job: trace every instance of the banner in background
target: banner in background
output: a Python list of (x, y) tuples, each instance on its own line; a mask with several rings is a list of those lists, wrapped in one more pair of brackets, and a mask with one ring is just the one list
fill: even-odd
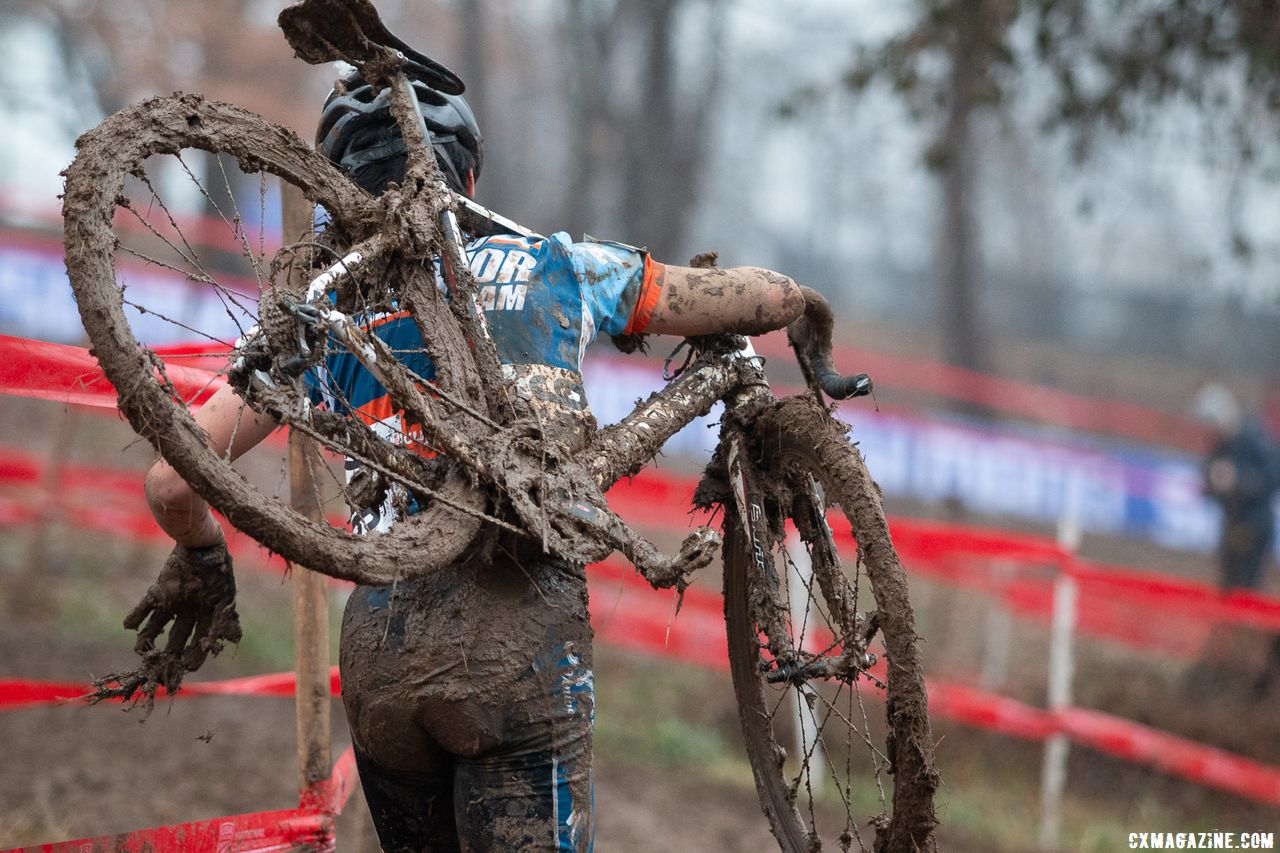
[[(843, 404), (840, 415), (856, 426), (855, 436), (887, 495), (934, 503), (953, 500), (974, 511), (1046, 523), (1074, 516), (1085, 532), (1139, 537), (1169, 548), (1206, 551), (1216, 546), (1219, 524), (1218, 507), (1201, 497), (1197, 458), (1185, 452), (1139, 449), (1137, 445), (1080, 436), (1053, 429), (999, 425), (975, 419), (878, 411), (868, 400)], [(0, 330), (52, 340), (80, 340), (83, 335), (55, 239), (0, 234)], [(125, 263), (121, 274), (139, 299), (192, 328), (221, 328), (229, 342), (238, 332), (230, 316), (241, 309), (216, 298), (204, 298), (180, 275), (157, 268)], [(631, 410), (636, 401), (663, 384), (654, 362), (611, 357), (602, 351), (586, 361), (586, 384), (593, 409), (602, 423), (614, 422)], [(717, 411), (678, 434), (663, 452), (706, 461), (717, 438)], [(134, 317), (147, 343), (161, 344), (190, 339), (193, 333), (158, 316)], [(251, 282), (237, 282), (236, 288), (252, 290)]]
[[(971, 511), (1052, 524), (1067, 516), (1076, 518), (1084, 532), (1134, 536), (1174, 549), (1206, 551), (1216, 546), (1220, 514), (1216, 505), (1202, 497), (1197, 459), (1189, 453), (1153, 450), (1043, 429), (932, 414), (925, 416), (882, 411), (866, 400), (842, 403), (838, 416), (854, 426), (853, 435), (886, 495), (934, 503), (955, 500)], [(664, 384), (653, 363), (606, 356), (587, 360), (584, 372), (588, 399), (601, 424), (619, 421), (641, 399)], [(718, 438), (719, 406), (674, 437), (663, 452), (708, 461)]]
[[(126, 299), (148, 307), (145, 315), (126, 305), (129, 321), (140, 341), (150, 344), (166, 344), (200, 337), (192, 329), (220, 334), (227, 343), (239, 334), (238, 325), (246, 328), (253, 323), (248, 311), (256, 307), (257, 282), (219, 275), (218, 280), (231, 293), (245, 294), (244, 300), (217, 299), (206, 285), (197, 286), (176, 271), (126, 258), (118, 261), (119, 280), (126, 285)], [(63, 343), (83, 342), (85, 335), (64, 266), (62, 244), (54, 239), (29, 235), (16, 236), (0, 232), (0, 333)]]

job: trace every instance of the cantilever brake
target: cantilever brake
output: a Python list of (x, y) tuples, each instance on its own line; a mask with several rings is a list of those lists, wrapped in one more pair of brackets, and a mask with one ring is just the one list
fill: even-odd
[[(524, 527), (535, 540), (541, 537), (547, 549), (573, 562), (588, 563), (597, 561), (616, 551), (624, 555), (654, 588), (676, 588), (682, 591), (687, 585), (689, 575), (710, 563), (718, 552), (721, 542), (720, 535), (709, 527), (698, 527), (685, 538), (678, 553), (673, 556), (666, 556), (612, 511), (586, 469), (572, 462), (561, 464), (555, 473), (561, 485), (549, 493), (541, 490), (542, 482), (521, 471), (539, 470), (511, 464), (494, 466), (504, 474), (498, 486), (504, 492)], [(541, 505), (531, 497), (536, 490), (544, 496)]]
[(721, 544), (720, 534), (706, 526), (699, 526), (683, 540), (679, 552), (673, 556), (665, 556), (650, 542), (639, 534), (609, 508), (601, 495), (598, 502), (574, 501), (564, 512), (572, 520), (571, 527), (584, 526), (590, 529), (590, 536), (610, 551), (616, 550), (624, 555), (654, 588), (677, 588), (681, 590), (687, 585), (687, 578), (695, 571), (709, 564), (718, 552)]

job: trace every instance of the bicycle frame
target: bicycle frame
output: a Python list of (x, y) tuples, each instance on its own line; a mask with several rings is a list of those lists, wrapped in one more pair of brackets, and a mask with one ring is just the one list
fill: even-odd
[[(732, 407), (771, 397), (758, 357), (740, 338), (708, 337), (703, 353), (691, 368), (621, 421), (588, 438), (584, 446), (552, 449), (538, 426), (518, 416), (517, 394), (506, 379), (479, 300), (456, 211), (463, 210), (473, 225), (534, 236), (533, 232), (448, 190), (436, 165), (431, 137), (407, 74), (404, 53), (367, 41), (362, 44), (362, 72), (371, 83), (390, 87), (389, 108), (406, 144), (406, 168), (401, 185), (378, 198), (384, 221), (369, 223), (387, 235), (366, 239), (305, 287), (304, 301), (282, 304), (300, 320), (336, 337), (386, 390), (407, 419), (421, 425), (423, 438), (446, 456), (467, 467), (514, 511), (526, 536), (541, 540), (542, 549), (586, 563), (620, 550), (654, 586), (684, 585), (687, 574), (713, 560), (720, 538), (708, 528), (700, 528), (686, 538), (677, 557), (666, 558), (609, 510), (603, 493), (621, 477), (638, 470), (656, 455), (668, 438), (723, 399)], [(372, 264), (394, 247), (406, 262), (438, 263), (447, 296), (447, 309), (419, 278), (409, 277), (401, 294), (435, 360), (435, 337), (451, 337), (467, 354), (453, 365), (437, 364), (437, 382), (429, 383), (398, 363), (388, 346), (329, 303), (328, 292), (358, 268)], [(299, 354), (275, 365), (288, 377), (304, 371), (311, 356), (304, 331), (298, 329)], [(433, 491), (395, 464), (382, 466), (381, 473), (431, 497)], [(335, 46), (324, 41), (312, 56), (285, 30), (298, 53), (312, 61), (332, 56)], [(483, 516), (509, 530), (519, 529), (493, 516)], [(424, 233), (423, 222), (434, 222), (439, 233)], [(826, 305), (818, 294), (806, 290), (806, 297)]]

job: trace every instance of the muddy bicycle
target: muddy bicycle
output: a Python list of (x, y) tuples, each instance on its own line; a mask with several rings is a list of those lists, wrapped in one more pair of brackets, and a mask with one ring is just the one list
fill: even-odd
[[(936, 781), (921, 665), (903, 570), (892, 545), (877, 490), (856, 448), (822, 399), (854, 397), (870, 388), (866, 376), (840, 376), (831, 365), (832, 315), (820, 295), (806, 289), (806, 315), (787, 329), (810, 393), (776, 400), (747, 338), (725, 335), (689, 340), (691, 358), (675, 378), (618, 423), (570, 440), (530, 402), (530, 390), (497, 355), (463, 241), (478, 233), (535, 234), (453, 192), (440, 179), (408, 74), (426, 75), (440, 89), (461, 86), (452, 73), (393, 38), (365, 0), (308, 0), (282, 13), (281, 23), (300, 58), (315, 63), (344, 59), (390, 89), (390, 108), (409, 147), (405, 182), (374, 199), (294, 134), (244, 110), (191, 94), (152, 99), (122, 110), (82, 137), (77, 158), (67, 172), (64, 211), (68, 271), (86, 330), (128, 420), (193, 487), (237, 528), (295, 563), (360, 584), (387, 584), (505, 541), (584, 565), (620, 551), (654, 587), (684, 590), (692, 574), (722, 551), (729, 660), (745, 743), (763, 809), (783, 851), (813, 850), (823, 843), (896, 852), (931, 848)], [(210, 446), (148, 337), (157, 322), (206, 339), (243, 404), (286, 425), (361, 468), (349, 481), (319, 465), (312, 476), (355, 511), (384, 501), (414, 509), (383, 534), (358, 536), (345, 525), (312, 520), (250, 481)], [(689, 534), (676, 555), (664, 555), (610, 510), (604, 492), (651, 461), (669, 437), (723, 401), (720, 443), (694, 497), (695, 505), (720, 512), (723, 536), (704, 526)], [(349, 352), (381, 384), (437, 455), (431, 458), (334, 406), (315, 406), (309, 380), (334, 350)], [(217, 259), (196, 251), (209, 237), (185, 235), (163, 199), (175, 176), (185, 176), (216, 212), (225, 233)], [(319, 210), (315, 227), (269, 246), (265, 224), (270, 175), (296, 188)], [(367, 326), (394, 311), (410, 315), (435, 365), (435, 376), (418, 375)], [(177, 273), (209, 292), (212, 309), (181, 316), (170, 295), (148, 303), (137, 270), (151, 267)], [(867, 683), (886, 691), (887, 712), (881, 729), (872, 724), (863, 701)], [(183, 155), (198, 151), (216, 155), (202, 182)], [(853, 558), (842, 559), (837, 542), (856, 542)], [(799, 748), (787, 751), (796, 724), (803, 730)], [(243, 281), (217, 272), (238, 263)]]

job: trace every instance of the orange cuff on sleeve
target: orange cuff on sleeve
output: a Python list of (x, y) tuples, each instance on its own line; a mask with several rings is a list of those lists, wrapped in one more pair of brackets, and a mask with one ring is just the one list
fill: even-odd
[(644, 273), (639, 295), (628, 323), (622, 334), (636, 334), (644, 332), (648, 326), (655, 308), (662, 294), (665, 282), (665, 265), (646, 255)]

